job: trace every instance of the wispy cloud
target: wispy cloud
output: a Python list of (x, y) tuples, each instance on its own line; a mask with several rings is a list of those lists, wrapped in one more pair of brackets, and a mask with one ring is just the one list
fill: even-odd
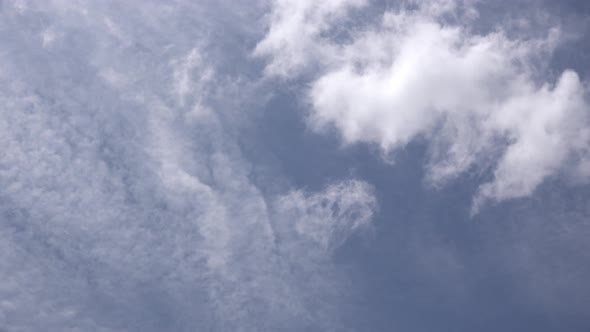
[(331, 262), (331, 251), (302, 245), (312, 238), (326, 242), (332, 251), (356, 230), (369, 224), (376, 205), (368, 184), (357, 181), (339, 183), (318, 192), (303, 195), (294, 188), (281, 193), (263, 194), (250, 177), (251, 164), (244, 157), (227, 118), (250, 110), (227, 111), (236, 99), (251, 97), (235, 94), (231, 86), (242, 83), (217, 69), (207, 46), (211, 21), (195, 20), (211, 9), (206, 4), (146, 2), (112, 3), (53, 1), (40, 4), (23, 1), (2, 4), (0, 29), (15, 38), (1, 38), (0, 71), (0, 150), (0, 210), (2, 214), (0, 268), (0, 328), (17, 331), (126, 331), (199, 330), (238, 331), (332, 329), (338, 325), (336, 305), (339, 291), (337, 268)]

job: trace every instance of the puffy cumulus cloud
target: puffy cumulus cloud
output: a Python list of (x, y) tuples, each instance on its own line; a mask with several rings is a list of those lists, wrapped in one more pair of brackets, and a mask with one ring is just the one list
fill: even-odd
[[(213, 23), (194, 19), (212, 15), (207, 4), (144, 2), (47, 1), (43, 3), (4, 2), (0, 10), (0, 104), (0, 280), (0, 329), (11, 331), (122, 331), (203, 330), (226, 331), (329, 330), (338, 327), (339, 282), (345, 278), (330, 260), (331, 251), (351, 234), (369, 223), (375, 207), (370, 187), (358, 181), (344, 182), (315, 193), (263, 194), (250, 177), (251, 164), (242, 156), (230, 118), (236, 115), (231, 101), (245, 99), (232, 88), (243, 83), (220, 72), (210, 59), (206, 40)], [(311, 239), (318, 247), (305, 246)]]
[[(545, 37), (513, 36), (499, 28), (485, 34), (475, 33), (470, 24), (477, 16), (476, 6), (472, 2), (449, 1), (429, 1), (422, 3), (411, 2), (397, 10), (386, 12), (378, 23), (364, 31), (351, 31), (348, 42), (341, 42), (327, 36), (306, 39), (303, 44), (315, 44), (340, 51), (322, 53), (329, 58), (316, 60), (322, 69), (312, 82), (309, 92), (309, 125), (317, 130), (336, 129), (346, 143), (366, 142), (376, 144), (387, 154), (393, 154), (415, 139), (427, 139), (430, 145), (430, 159), (427, 164), (429, 183), (439, 185), (473, 168), (493, 169), (493, 180), (481, 186), (473, 201), (474, 212), (487, 200), (498, 201), (530, 195), (546, 178), (566, 172), (584, 179), (588, 178), (590, 104), (588, 100), (588, 86), (571, 70), (564, 71), (555, 81), (541, 79), (542, 65), (558, 45), (559, 28), (548, 29)], [(269, 35), (258, 45), (262, 48), (269, 39), (277, 39), (275, 27), (285, 23), (272, 21)], [(285, 50), (278, 50), (269, 68), (282, 58)], [(322, 24), (323, 31), (330, 29)]]

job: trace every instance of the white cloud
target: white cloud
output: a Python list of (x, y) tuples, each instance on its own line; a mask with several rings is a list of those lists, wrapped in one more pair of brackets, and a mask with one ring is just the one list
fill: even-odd
[(257, 45), (254, 54), (260, 56), (270, 56), (270, 62), (266, 68), (267, 74), (282, 76), (288, 76), (310, 65), (310, 62), (317, 61), (331, 55), (335, 50), (321, 43), (321, 35), (329, 32), (333, 25), (346, 15), (349, 10), (366, 4), (366, 0), (334, 0), (322, 1), (304, 0), (300, 1), (284, 0), (273, 1), (273, 7), (270, 16), (271, 23), (268, 33), (262, 41)]
[[(362, 182), (343, 182), (318, 193), (264, 195), (250, 177), (251, 164), (242, 156), (234, 131), (226, 119), (235, 114), (213, 106), (233, 107), (232, 101), (247, 98), (223, 87), (238, 83), (213, 69), (205, 44), (204, 23), (196, 19), (209, 9), (180, 1), (171, 6), (157, 2), (99, 4), (94, 2), (73, 2), (54, 1), (33, 6), (3, 7), (0, 13), (0, 30), (14, 33), (16, 37), (0, 41), (3, 50), (0, 54), (0, 194), (0, 279), (7, 281), (0, 285), (0, 329), (31, 331), (150, 331), (173, 330), (272, 331), (287, 327), (298, 331), (311, 326), (325, 331), (336, 327), (340, 274), (330, 261), (329, 252), (304, 246), (309, 237), (325, 239), (333, 249), (362, 225), (368, 224), (374, 208), (372, 193)], [(291, 227), (312, 220), (330, 225), (300, 233)], [(39, 37), (50, 26), (61, 34), (46, 48)], [(316, 203), (325, 200), (339, 206), (343, 212), (327, 213)], [(288, 196), (297, 199), (295, 208), (288, 205)], [(310, 211), (298, 210), (299, 206), (310, 207)]]
[[(557, 45), (560, 30), (551, 28), (543, 39), (510, 37), (500, 29), (483, 35), (474, 33), (468, 25), (458, 25), (445, 17), (462, 15), (461, 23), (478, 16), (472, 3), (454, 1), (432, 1), (414, 5), (418, 8), (387, 12), (375, 26), (364, 31), (351, 31), (351, 41), (343, 43), (326, 36), (299, 36), (305, 40), (290, 39), (304, 49), (329, 48), (340, 52), (324, 52), (321, 59), (305, 58), (321, 67), (309, 91), (310, 114), (308, 119), (311, 127), (317, 130), (335, 128), (346, 143), (366, 142), (376, 144), (386, 153), (393, 153), (419, 137), (429, 139), (431, 153), (428, 165), (428, 180), (435, 185), (441, 184), (474, 167), (486, 168), (491, 163), (496, 163), (493, 181), (482, 185), (474, 201), (474, 212), (486, 200), (499, 201), (528, 195), (548, 177), (557, 175), (565, 170), (578, 169), (578, 174), (584, 174), (584, 162), (588, 159), (590, 107), (587, 87), (574, 71), (565, 71), (555, 82), (539, 80), (538, 62), (550, 55)], [(278, 27), (288, 23), (272, 20), (270, 32), (258, 47), (264, 47), (269, 40), (281, 39)], [(312, 30), (330, 30), (329, 22), (303, 22)], [(277, 47), (269, 69), (291, 52)], [(280, 13), (284, 4), (277, 1), (275, 11)], [(349, 7), (340, 3), (342, 14)]]

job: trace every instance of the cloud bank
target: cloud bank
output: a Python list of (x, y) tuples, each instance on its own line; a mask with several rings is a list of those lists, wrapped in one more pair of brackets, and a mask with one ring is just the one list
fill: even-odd
[[(498, 201), (530, 195), (545, 179), (566, 174), (582, 181), (587, 181), (589, 175), (590, 145), (588, 85), (573, 70), (566, 70), (551, 81), (540, 79), (539, 74), (547, 60), (559, 44), (560, 32), (559, 27), (547, 28), (544, 37), (513, 34), (498, 27), (489, 32), (477, 33), (474, 28), (478, 13), (476, 5), (470, 2), (450, 1), (407, 2), (398, 8), (387, 10), (376, 24), (343, 32), (337, 26), (354, 9), (364, 3), (340, 1), (328, 1), (331, 15), (317, 15), (318, 5), (294, 1), (299, 7), (289, 10), (309, 19), (288, 20), (283, 17), (289, 1), (276, 1), (273, 6), (273, 14), (268, 34), (258, 45), (257, 53), (269, 57), (267, 70), (270, 75), (305, 75), (307, 68), (319, 68), (311, 78), (308, 99), (311, 109), (308, 118), (309, 125), (317, 131), (336, 130), (346, 144), (364, 142), (378, 145), (385, 154), (392, 155), (415, 140), (426, 140), (429, 146), (428, 183), (438, 186), (470, 170), (486, 171), (491, 169), (493, 179), (480, 185), (473, 202), (474, 212), (486, 201)], [(288, 31), (312, 31), (293, 38)], [(335, 29), (346, 37), (333, 38)], [(314, 55), (306, 59), (300, 58), (299, 53)]]

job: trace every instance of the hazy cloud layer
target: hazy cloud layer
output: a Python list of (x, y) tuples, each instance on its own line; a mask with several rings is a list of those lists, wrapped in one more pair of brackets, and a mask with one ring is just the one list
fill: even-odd
[(245, 84), (217, 69), (211, 53), (209, 32), (217, 22), (200, 20), (215, 12), (216, 7), (188, 2), (118, 2), (50, 1), (42, 3), (11, 1), (2, 3), (0, 23), (0, 104), (0, 186), (1, 238), (0, 267), (0, 328), (9, 331), (225, 331), (328, 330), (338, 327), (337, 299), (344, 295), (338, 281), (346, 279), (331, 262), (332, 252), (352, 233), (370, 223), (376, 204), (369, 184), (352, 180), (334, 184), (319, 192), (288, 191), (264, 195), (250, 177), (251, 164), (242, 156), (231, 119), (256, 110), (234, 109), (237, 100), (247, 100)]
[[(560, 27), (547, 28), (543, 33), (514, 35), (498, 26), (489, 33), (477, 34), (472, 26), (478, 15), (477, 7), (470, 2), (448, 1), (409, 2), (383, 14), (377, 23), (363, 29), (348, 29), (348, 38), (334, 38), (327, 32), (338, 28), (337, 19), (344, 20), (344, 14), (315, 17), (316, 5), (298, 3), (298, 11), (313, 18), (304, 21), (280, 20), (286, 4), (282, 1), (275, 3), (269, 33), (257, 47), (271, 58), (267, 71), (279, 74), (303, 74), (307, 65), (322, 68), (311, 83), (309, 125), (316, 130), (335, 128), (346, 143), (365, 142), (377, 144), (386, 154), (391, 155), (416, 139), (426, 139), (430, 145), (430, 160), (427, 165), (429, 182), (439, 185), (469, 170), (493, 168), (493, 180), (481, 186), (473, 205), (475, 211), (486, 200), (502, 200), (530, 195), (546, 178), (566, 173), (586, 182), (589, 172), (590, 144), (588, 86), (573, 70), (564, 71), (554, 80), (545, 81), (538, 74), (560, 41)], [(334, 2), (330, 12), (349, 13), (350, 2)], [(286, 31), (292, 30), (314, 31), (292, 39)], [(291, 49), (297, 49), (299, 53), (315, 55), (305, 62)]]

